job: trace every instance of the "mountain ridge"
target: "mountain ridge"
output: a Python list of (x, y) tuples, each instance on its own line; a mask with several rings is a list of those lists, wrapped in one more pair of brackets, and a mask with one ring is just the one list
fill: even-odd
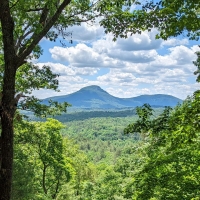
[(141, 95), (136, 97), (126, 98), (122, 98), (116, 97), (111, 95), (100, 87), (96, 85), (92, 85), (90, 86), (84, 87), (81, 89), (73, 93), (66, 95), (50, 97), (50, 98), (43, 99), (43, 103), (48, 103), (48, 100), (53, 99), (51, 100), (57, 101), (61, 103), (65, 101), (71, 104), (74, 108), (99, 109), (111, 109), (128, 108), (132, 107), (133, 108), (137, 106), (141, 106), (145, 103), (149, 104), (153, 107), (160, 107), (169, 106), (173, 107), (182, 102), (182, 100), (176, 97), (169, 95), (162, 94), (146, 95)]

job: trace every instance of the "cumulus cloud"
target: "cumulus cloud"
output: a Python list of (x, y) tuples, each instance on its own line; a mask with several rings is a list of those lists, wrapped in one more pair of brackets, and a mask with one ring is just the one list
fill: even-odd
[(55, 47), (52, 49), (50, 49), (50, 53), (52, 54), (52, 58), (58, 61), (70, 63), (71, 66), (76, 67), (91, 67), (95, 68), (104, 67), (110, 68), (119, 67), (123, 67), (124, 63), (120, 60), (117, 60), (105, 55), (99, 53), (94, 51), (94, 49), (84, 44), (78, 44), (74, 47), (65, 48), (61, 47)]
[(61, 47), (55, 47), (52, 49), (50, 49), (50, 53), (52, 54), (52, 58), (56, 60), (70, 63), (70, 65), (77, 67), (99, 67), (97, 66), (103, 62), (103, 61), (102, 57), (91, 48), (84, 44), (78, 44), (74, 47), (65, 48)]
[(126, 85), (126, 84), (119, 86), (114, 85), (110, 85), (106, 90), (111, 94), (114, 96), (125, 98), (128, 98), (146, 94), (167, 94), (172, 95), (179, 98), (184, 99), (189, 95), (193, 95), (191, 94), (198, 89), (199, 89), (199, 84), (195, 83), (191, 84), (186, 83), (184, 84), (180, 84), (179, 82), (173, 83), (175, 82), (168, 82), (164, 83), (164, 82), (161, 84), (156, 84), (142, 85), (142, 84), (137, 86), (135, 85)]
[(184, 45), (188, 45), (189, 43), (188, 39), (187, 38), (181, 39), (173, 38), (171, 38), (167, 40), (163, 40), (161, 44), (163, 46), (171, 46)]
[(112, 70), (108, 73), (104, 75), (97, 77), (97, 80), (101, 82), (112, 83), (118, 84), (123, 83), (128, 83), (133, 82), (133, 81), (135, 78), (133, 74), (129, 73), (121, 73), (121, 71), (119, 70), (114, 70), (116, 69)]
[(145, 51), (123, 51), (119, 49), (115, 49), (117, 50), (109, 50), (107, 54), (110, 57), (123, 60), (124, 61), (126, 61), (134, 63), (146, 63), (155, 60), (155, 59), (157, 56), (157, 52), (155, 50), (151, 50), (147, 52)]
[(155, 36), (157, 31), (148, 32), (146, 31), (140, 34), (130, 35), (129, 36), (127, 39), (121, 38), (120, 37), (117, 41), (117, 47), (123, 50), (130, 51), (147, 50), (158, 49), (161, 45), (162, 41), (161, 39), (157, 39), (156, 41)]
[(41, 67), (45, 65), (50, 67), (53, 72), (58, 74), (62, 76), (71, 76), (82, 75), (84, 76), (93, 75), (97, 73), (99, 69), (97, 68), (93, 69), (95, 68), (84, 67), (86, 68), (81, 68), (81, 69), (76, 67), (66, 66), (62, 64), (58, 63), (54, 63), (48, 62), (46, 63), (37, 63), (37, 65)]
[(71, 37), (72, 41), (85, 42), (90, 42), (94, 40), (96, 40), (101, 37), (104, 33), (104, 29), (97, 23), (88, 23), (84, 22), (86, 23), (81, 23), (81, 26), (76, 26), (70, 27), (66, 30), (70, 33), (71, 33)]
[(130, 34), (129, 33), (128, 38), (118, 38), (117, 41), (113, 42), (113, 36), (112, 34), (108, 34), (104, 36), (104, 38), (98, 40), (92, 43), (94, 49), (99, 52), (104, 53), (108, 52), (106, 51), (108, 50), (119, 49), (123, 51), (139, 51), (143, 50), (143, 51), (147, 50), (158, 49), (160, 46), (161, 48), (162, 40), (160, 39), (155, 39), (156, 31), (150, 32), (146, 32), (146, 31), (139, 34), (132, 35)]
[(147, 71), (151, 70), (160, 70), (164, 68), (167, 69), (174, 69), (176, 68), (185, 70), (185, 72), (192, 74), (195, 69), (195, 67), (192, 62), (193, 61), (196, 59), (196, 55), (194, 54), (194, 50), (191, 48), (186, 47), (181, 45), (182, 46), (178, 46), (169, 48), (169, 53), (164, 55), (157, 55), (157, 57), (151, 62), (146, 64), (142, 69), (142, 70), (146, 69)]
[(186, 46), (181, 45), (179, 46), (178, 46), (170, 48), (169, 49), (171, 53), (170, 52), (170, 57), (177, 61), (177, 64), (185, 64), (189, 62), (193, 63), (191, 62), (196, 59), (196, 57), (193, 50), (186, 47)]

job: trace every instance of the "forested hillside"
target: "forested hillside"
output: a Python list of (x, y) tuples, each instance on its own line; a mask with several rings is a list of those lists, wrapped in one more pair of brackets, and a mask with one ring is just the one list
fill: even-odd
[[(134, 199), (175, 199), (198, 200), (200, 193), (199, 149), (200, 145), (199, 106), (200, 92), (195, 92), (193, 97), (186, 99), (182, 104), (174, 108), (166, 107), (161, 114), (155, 114), (154, 110), (147, 104), (141, 107), (137, 107), (136, 112), (137, 116), (131, 117), (113, 117), (94, 118), (67, 122), (63, 124), (53, 119), (49, 119), (45, 122), (24, 122), (16, 125), (15, 146), (14, 173), (12, 199), (57, 199), (62, 200), (66, 199), (75, 200), (81, 199), (86, 200), (92, 199), (99, 200), (106, 199), (110, 200), (119, 199), (129, 200)], [(29, 133), (31, 129), (32, 134)]]
[(63, 131), (63, 135), (69, 138), (74, 140), (79, 145), (80, 149), (84, 151), (89, 157), (91, 161), (96, 162), (94, 163), (103, 162), (113, 164), (116, 160), (117, 157), (121, 155), (122, 151), (127, 148), (130, 148), (135, 142), (139, 140), (139, 135), (137, 134), (124, 135), (124, 127), (125, 127), (134, 120), (136, 119), (136, 115), (135, 117), (129, 117), (121, 118), (117, 117), (115, 118), (108, 117), (102, 118), (95, 118), (79, 121), (74, 121), (65, 123), (66, 127)]

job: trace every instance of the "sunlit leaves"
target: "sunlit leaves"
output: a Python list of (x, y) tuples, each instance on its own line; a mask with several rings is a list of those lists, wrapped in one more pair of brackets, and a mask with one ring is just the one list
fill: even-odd
[(137, 107), (136, 110), (136, 112), (139, 118), (134, 124), (129, 124), (127, 128), (124, 129), (124, 133), (126, 134), (127, 133), (135, 133), (139, 132), (142, 133), (146, 133), (150, 128), (151, 122), (150, 118), (153, 114), (153, 110), (149, 104), (145, 104), (141, 107)]
[[(60, 190), (62, 184), (69, 182), (73, 175), (73, 171), (72, 164), (69, 157), (65, 154), (66, 152), (66, 146), (64, 146), (62, 135), (60, 134), (60, 130), (64, 127), (61, 123), (53, 119), (49, 119), (45, 122), (34, 122), (32, 123), (23, 121), (16, 125), (15, 142), (16, 142), (15, 149), (14, 188), (13, 192), (16, 194), (20, 191), (19, 185), (27, 181), (33, 184), (32, 186), (32, 194), (29, 194), (26, 189), (24, 194), (22, 194), (26, 196), (23, 198), (28, 198), (27, 194), (33, 196), (30, 198), (37, 199), (41, 195), (48, 197), (52, 197), (54, 199)], [(21, 179), (22, 174), (17, 174), (19, 169), (28, 171), (24, 171), (25, 179)], [(26, 169), (31, 165), (32, 170)], [(27, 189), (31, 189), (28, 185)], [(30, 176), (29, 180), (26, 178)], [(24, 169), (23, 166), (23, 161), (24, 162)], [(19, 197), (19, 196), (16, 196), (16, 199)], [(37, 192), (34, 194), (33, 192)]]
[(64, 125), (54, 119), (47, 119), (47, 122), (34, 122), (20, 121), (20, 123), (15, 124), (15, 152), (14, 167), (13, 190), (12, 194), (13, 196), (12, 200), (31, 199), (37, 200), (40, 199), (44, 200), (57, 199), (75, 199), (80, 197), (78, 196), (83, 196), (84, 184), (87, 182), (93, 181), (94, 177), (93, 166), (89, 161), (86, 155), (81, 152), (78, 146), (72, 141), (67, 138), (62, 136), (60, 132)]
[(165, 0), (155, 1), (151, 1), (140, 2), (141, 6), (132, 11), (130, 9), (122, 11), (117, 11), (113, 13), (112, 17), (105, 19), (101, 22), (103, 26), (105, 26), (107, 32), (112, 32), (114, 35), (114, 40), (118, 37), (127, 37), (127, 34), (132, 33), (139, 33), (145, 30), (151, 31), (152, 29), (156, 28), (160, 31), (156, 37), (166, 39), (172, 36), (177, 36), (181, 34), (188, 37), (193, 40), (198, 40), (200, 35), (200, 29), (199, 31), (200, 23), (200, 17), (199, 12), (200, 2), (197, 0), (190, 1), (192, 0), (183, 1), (181, 0), (171, 1)]
[(199, 178), (200, 174), (199, 165), (200, 161), (199, 157), (200, 153), (199, 149), (200, 145), (200, 131), (199, 122), (200, 104), (199, 91), (196, 91), (193, 96), (185, 100), (182, 105), (178, 105), (174, 110), (166, 110), (161, 114), (159, 118), (153, 120), (154, 122), (158, 121), (155, 130), (155, 123), (151, 124), (150, 130), (151, 134), (148, 140), (150, 144), (145, 150), (148, 156), (146, 160), (138, 173), (135, 174), (135, 179), (134, 183), (136, 192), (134, 195), (135, 199), (174, 199), (184, 199), (189, 200), (199, 197), (199, 184), (200, 186)]
[(22, 92), (25, 94), (29, 94), (34, 90), (44, 89), (48, 89), (57, 90), (58, 86), (58, 81), (57, 79), (59, 75), (58, 74), (54, 74), (48, 66), (44, 66), (40, 68), (37, 66), (30, 63), (28, 63), (19, 68), (16, 75), (16, 93), (18, 92)]

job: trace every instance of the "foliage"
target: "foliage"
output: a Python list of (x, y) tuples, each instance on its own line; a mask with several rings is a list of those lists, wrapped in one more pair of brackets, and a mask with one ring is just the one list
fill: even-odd
[(23, 121), (15, 126), (15, 148), (14, 171), (13, 180), (12, 199), (56, 199), (57, 197), (61, 198), (70, 189), (77, 197), (77, 191), (81, 190), (82, 185), (84, 181), (93, 179), (93, 173), (92, 166), (85, 155), (79, 151), (76, 145), (66, 138), (63, 138), (60, 132), (64, 126), (56, 120), (52, 119), (49, 119), (45, 122), (29, 122)]
[(180, 0), (172, 1), (167, 0), (163, 0), (155, 1), (150, 0), (143, 2), (141, 1), (134, 11), (127, 9), (120, 12), (116, 11), (116, 12), (113, 16), (102, 21), (101, 23), (106, 27), (108, 32), (113, 32), (116, 39), (118, 36), (123, 37), (127, 37), (129, 34), (140, 33), (145, 30), (151, 31), (152, 29), (157, 28), (159, 31), (157, 38), (161, 38), (166, 39), (172, 36), (177, 36), (181, 34), (186, 34), (190, 39), (197, 40), (199, 39), (200, 33), (199, 29), (200, 25), (200, 15), (199, 11), (200, 3), (198, 0), (188, 0), (184, 1)]
[[(189, 199), (195, 199), (199, 197), (199, 177), (200, 173), (199, 168), (199, 144), (199, 136), (200, 128), (199, 124), (200, 102), (200, 91), (195, 92), (193, 97), (186, 99), (183, 104), (178, 106), (173, 110), (169, 112), (168, 108), (163, 114), (156, 119), (152, 119), (149, 129), (149, 135), (145, 137), (148, 145), (145, 147), (146, 158), (139, 170), (134, 173), (135, 180), (132, 184), (134, 188), (134, 199)], [(159, 126), (162, 128), (154, 128)], [(155, 127), (156, 121), (158, 122)]]
[(135, 114), (135, 110), (133, 109), (128, 109), (130, 110), (108, 111), (102, 111), (104, 110), (98, 111), (81, 111), (68, 113), (57, 116), (56, 117), (59, 121), (64, 122), (62, 123), (73, 121), (79, 121), (88, 119), (92, 118), (96, 118), (111, 117), (111, 118), (124, 117), (134, 116)]
[(41, 100), (33, 96), (29, 96), (31, 95), (33, 90), (46, 89), (51, 89), (56, 91), (60, 91), (58, 89), (58, 82), (57, 78), (59, 77), (59, 74), (53, 74), (49, 66), (44, 66), (41, 68), (31, 63), (27, 63), (17, 70), (16, 77), (16, 93), (20, 94), (21, 92), (23, 95), (24, 99), (18, 103), (17, 107), (18, 109), (32, 111), (37, 116), (43, 117), (47, 115), (52, 115), (59, 114), (63, 112), (66, 112), (66, 108), (71, 105), (65, 102), (63, 103), (59, 103), (55, 101), (49, 101), (49, 104), (41, 104)]
[(197, 69), (194, 73), (194, 75), (197, 75), (197, 77), (196, 81), (199, 82), (200, 82), (200, 51), (197, 51), (196, 53), (197, 57), (196, 61), (193, 62), (193, 63), (197, 68)]
[[(19, 187), (20, 183), (24, 179), (20, 179), (20, 175), (24, 175), (16, 173), (19, 169), (20, 163), (23, 167), (23, 161), (26, 161), (24, 166), (32, 164), (32, 170), (27, 170), (25, 174), (27, 173), (27, 177), (31, 175), (30, 172), (32, 171), (32, 175), (34, 179), (34, 184), (31, 186), (33, 191), (35, 191), (34, 198), (37, 199), (41, 199), (40, 196), (42, 193), (44, 197), (48, 198), (52, 197), (54, 199), (59, 191), (63, 181), (65, 182), (69, 182), (72, 175), (72, 168), (69, 157), (67, 158), (64, 151), (66, 147), (64, 146), (62, 137), (60, 131), (63, 126), (60, 122), (49, 118), (46, 122), (37, 122), (29, 124), (27, 121), (17, 125), (16, 130), (15, 136), (16, 146), (16, 153), (14, 177), (17, 176), (14, 180), (14, 187), (13, 192), (15, 192), (15, 185), (17, 185), (19, 188), (16, 191), (23, 189)], [(12, 198), (17, 199), (18, 195), (14, 194)], [(23, 198), (25, 199), (28, 197), (19, 196), (19, 199)], [(21, 155), (23, 159), (21, 161)]]
[[(37, 116), (44, 117), (47, 115), (54, 115), (59, 114), (63, 112), (66, 112), (66, 108), (70, 106), (71, 105), (65, 102), (61, 103), (56, 102), (58, 101), (51, 101), (50, 99), (48, 104), (41, 104), (41, 100), (31, 95), (34, 90), (46, 89), (58, 91), (58, 80), (59, 74), (56, 74), (52, 72), (49, 66), (44, 66), (41, 68), (32, 63), (26, 63), (18, 69), (16, 73), (15, 89), (16, 99), (16, 108), (21, 110), (25, 110), (32, 111)], [(3, 82), (4, 68), (3, 69), (4, 64), (2, 55), (0, 55), (0, 91), (2, 91)], [(21, 102), (18, 100), (22, 98)]]
[(130, 133), (138, 132), (142, 133), (146, 133), (150, 128), (151, 123), (150, 118), (153, 114), (153, 110), (149, 104), (145, 104), (141, 107), (136, 107), (136, 112), (139, 118), (134, 124), (129, 124), (127, 128), (124, 129), (124, 132), (125, 134)]
[(62, 131), (63, 135), (68, 137), (76, 141), (80, 148), (82, 150), (88, 155), (89, 159), (95, 163), (104, 162), (108, 164), (113, 164), (116, 160), (121, 154), (124, 148), (131, 146), (138, 140), (137, 135), (124, 135), (123, 132), (124, 127), (134, 119), (132, 117), (120, 118), (115, 118), (108, 117), (104, 118), (96, 118), (88, 119), (81, 121), (74, 121), (65, 123), (67, 127)]

